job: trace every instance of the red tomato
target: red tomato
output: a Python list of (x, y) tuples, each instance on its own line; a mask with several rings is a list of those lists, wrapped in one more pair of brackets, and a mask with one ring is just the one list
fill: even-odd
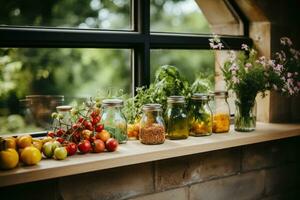
[(102, 124), (100, 124), (96, 126), (96, 129), (95, 127), (96, 132), (100, 132), (104, 129), (104, 125)]
[(80, 116), (78, 120), (77, 121), (78, 123), (82, 123), (84, 120), (84, 118)]
[(84, 124), (85, 128), (91, 131), (93, 131), (93, 127), (92, 123), (88, 121), (84, 121)]
[(118, 146), (119, 145), (117, 140), (113, 138), (109, 138), (106, 142), (106, 149), (110, 152), (116, 151)]
[(65, 140), (66, 139), (64, 139), (60, 137), (59, 137), (55, 140), (62, 144)]
[(100, 122), (101, 119), (100, 116), (95, 116), (97, 117), (91, 117), (91, 121), (92, 125), (95, 125)]
[(80, 123), (76, 123), (72, 125), (72, 129), (75, 130), (79, 129), (81, 126), (81, 124)]
[(100, 115), (100, 108), (95, 108), (91, 114), (91, 117), (96, 117)]
[(57, 136), (60, 137), (65, 134), (65, 131), (62, 129), (58, 129), (56, 133)]
[(47, 134), (47, 136), (51, 137), (51, 138), (55, 137), (55, 133), (53, 131), (49, 131)]
[(78, 144), (78, 148), (81, 153), (87, 153), (91, 151), (92, 149), (91, 143), (87, 140), (83, 140)]
[(67, 144), (66, 147), (68, 154), (68, 156), (70, 156), (74, 155), (77, 151), (77, 145), (73, 142), (71, 142)]
[(103, 141), (99, 139), (96, 139), (92, 144), (93, 152), (95, 153), (99, 153), (104, 151), (105, 149), (105, 145)]

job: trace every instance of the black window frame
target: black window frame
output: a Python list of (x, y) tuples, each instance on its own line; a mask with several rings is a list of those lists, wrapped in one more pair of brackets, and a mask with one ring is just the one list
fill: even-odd
[[(0, 47), (10, 48), (8, 47), (20, 48), (24, 47), (31, 48), (115, 48), (127, 48), (132, 49), (132, 90), (135, 94), (135, 88), (139, 86), (148, 86), (150, 83), (150, 49), (203, 49), (207, 50), (210, 49), (208, 39), (213, 36), (210, 34), (194, 34), (172, 33), (159, 33), (150, 31), (150, 0), (132, 0), (132, 18), (133, 30), (123, 31), (107, 31), (99, 29), (77, 29), (33, 27), (7, 26), (0, 26)], [(227, 3), (229, 8), (239, 14), (242, 20), (245, 34), (242, 36), (219, 35), (226, 45), (225, 49), (239, 50), (242, 43), (252, 46), (252, 41), (248, 36), (248, 24), (246, 19), (239, 10), (234, 1), (228, 0)]]

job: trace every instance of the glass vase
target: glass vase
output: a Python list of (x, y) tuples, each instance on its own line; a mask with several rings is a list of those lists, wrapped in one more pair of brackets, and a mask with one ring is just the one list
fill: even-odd
[(234, 127), (235, 131), (244, 132), (250, 132), (255, 130), (256, 124), (256, 101), (254, 100), (250, 100), (246, 101), (236, 100), (235, 103), (235, 108)]

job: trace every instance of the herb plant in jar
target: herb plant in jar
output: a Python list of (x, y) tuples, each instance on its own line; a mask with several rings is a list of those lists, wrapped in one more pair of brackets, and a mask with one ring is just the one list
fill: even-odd
[(184, 96), (169, 96), (167, 100), (168, 104), (167, 111), (167, 135), (169, 139), (185, 139), (188, 137), (189, 133), (188, 119), (187, 114), (185, 100)]
[(126, 119), (121, 110), (123, 106), (123, 100), (119, 99), (106, 99), (102, 101), (102, 111), (101, 124), (105, 125), (104, 126), (104, 129), (108, 131), (114, 138), (118, 140), (119, 143), (126, 143), (127, 141), (127, 123)]
[(208, 104), (208, 102), (209, 98), (207, 94), (196, 93), (191, 97), (190, 120), (190, 135), (195, 136), (207, 136), (212, 134), (212, 112)]

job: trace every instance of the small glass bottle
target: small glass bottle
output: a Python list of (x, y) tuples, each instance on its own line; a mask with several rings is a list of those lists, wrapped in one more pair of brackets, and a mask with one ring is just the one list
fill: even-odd
[(162, 108), (160, 104), (147, 104), (143, 106), (143, 114), (140, 123), (139, 139), (141, 143), (146, 144), (160, 144), (164, 143), (165, 139), (165, 124), (162, 115)]
[(214, 133), (225, 133), (229, 131), (230, 127), (230, 110), (229, 105), (227, 100), (228, 96), (228, 92), (226, 91), (216, 91), (214, 92), (214, 96), (213, 117), (213, 128), (212, 128)]
[(125, 117), (121, 110), (123, 106), (123, 100), (119, 99), (104, 99), (102, 102), (102, 112), (101, 121), (100, 123), (104, 125), (104, 129), (108, 131), (114, 138), (118, 140), (119, 143), (126, 143), (127, 141), (127, 122)]
[(207, 136), (212, 134), (212, 112), (208, 104), (209, 98), (207, 94), (198, 93), (194, 93), (191, 99), (192, 103), (190, 113), (190, 135), (195, 136)]
[(185, 139), (189, 136), (189, 132), (188, 119), (186, 109), (185, 100), (184, 96), (169, 96), (167, 100), (168, 104), (167, 113), (167, 135), (169, 139)]
[(66, 131), (71, 128), (71, 112), (72, 106), (67, 105), (63, 105), (61, 106), (57, 106), (56, 108), (58, 116), (53, 120), (53, 127), (59, 128), (65, 131)]

